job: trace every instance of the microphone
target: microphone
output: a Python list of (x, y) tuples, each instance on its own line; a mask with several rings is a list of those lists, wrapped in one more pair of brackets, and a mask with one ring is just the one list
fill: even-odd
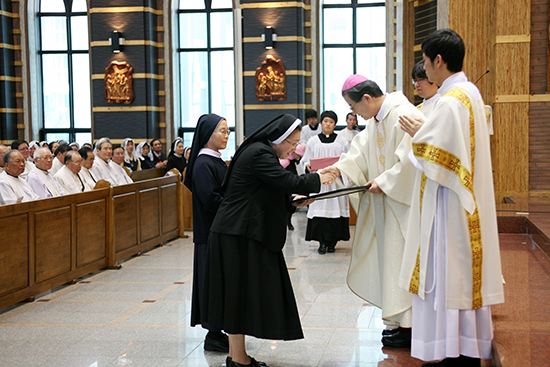
[(489, 70), (488, 70), (480, 76), (474, 84), (477, 84), (479, 81), (480, 80), (487, 74), (491, 71)]

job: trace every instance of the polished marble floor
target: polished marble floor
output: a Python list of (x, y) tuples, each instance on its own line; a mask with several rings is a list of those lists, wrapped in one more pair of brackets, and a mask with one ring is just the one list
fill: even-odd
[[(203, 350), (204, 329), (189, 327), (190, 305), (192, 282), (192, 239), (176, 240), (123, 263), (122, 269), (101, 271), (78, 281), (42, 295), (34, 303), (23, 303), (0, 312), (0, 366), (94, 367), (109, 366), (141, 366), (146, 367), (167, 366), (222, 366), (227, 355)], [(274, 367), (360, 367), (421, 366), (421, 361), (411, 358), (408, 349), (383, 348), (380, 339), (383, 326), (379, 310), (354, 295), (345, 284), (350, 254), (350, 242), (340, 242), (334, 254), (319, 255), (316, 250), (317, 243), (304, 241), (306, 217), (303, 211), (292, 216), (296, 230), (288, 232), (288, 239), (284, 251), (298, 304), (305, 336), (303, 340), (288, 342), (261, 340), (247, 337), (247, 348), (250, 354)], [(503, 324), (497, 328), (497, 335), (503, 335), (501, 344), (505, 359), (515, 360), (514, 338), (524, 338), (526, 334), (516, 334), (516, 328), (525, 331), (525, 325)], [(526, 239), (518, 235), (505, 242), (508, 253), (502, 260), (513, 264), (521, 248), (516, 245)], [(501, 308), (497, 314), (507, 320), (509, 309)], [(533, 339), (529, 344), (531, 353), (540, 342)], [(517, 278), (508, 277), (509, 283), (515, 287)], [(514, 272), (519, 271), (511, 265), (504, 268)], [(527, 250), (538, 256), (531, 245)], [(525, 310), (512, 308), (514, 314)], [(547, 313), (540, 322), (547, 323)], [(539, 295), (548, 300), (547, 292)], [(549, 272), (547, 266), (541, 271)]]

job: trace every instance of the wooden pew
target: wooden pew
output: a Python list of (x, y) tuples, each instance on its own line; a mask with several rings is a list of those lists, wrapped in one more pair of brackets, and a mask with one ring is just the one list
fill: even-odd
[(132, 172), (131, 177), (134, 182), (152, 179), (155, 178), (163, 177), (166, 173), (166, 168), (154, 168), (150, 169), (142, 170)]

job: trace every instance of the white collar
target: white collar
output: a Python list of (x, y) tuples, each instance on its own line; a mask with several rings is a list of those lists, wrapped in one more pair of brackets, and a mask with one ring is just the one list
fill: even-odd
[(459, 87), (467, 90), (473, 97), (477, 99), (481, 99), (481, 96), (477, 87), (473, 83), (469, 82), (467, 77), (463, 71), (452, 74), (446, 79), (444, 81), (440, 87), (438, 93), (443, 95), (455, 87)]
[(379, 122), (382, 121), (385, 115), (385, 110), (387, 105), (388, 97), (387, 93), (383, 95), (385, 96), (385, 97), (383, 102), (381, 106), (379, 111), (375, 117), (375, 120)]
[(200, 156), (202, 154), (211, 156), (217, 158), (221, 158), (222, 154), (209, 148), (202, 148), (199, 152), (198, 156)]

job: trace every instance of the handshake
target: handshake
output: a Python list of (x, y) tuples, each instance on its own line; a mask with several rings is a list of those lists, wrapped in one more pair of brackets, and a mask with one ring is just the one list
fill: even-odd
[(336, 178), (340, 176), (340, 171), (337, 167), (333, 166), (329, 166), (318, 170), (317, 173), (320, 176), (320, 180), (322, 184), (324, 184), (329, 185), (333, 183)]

